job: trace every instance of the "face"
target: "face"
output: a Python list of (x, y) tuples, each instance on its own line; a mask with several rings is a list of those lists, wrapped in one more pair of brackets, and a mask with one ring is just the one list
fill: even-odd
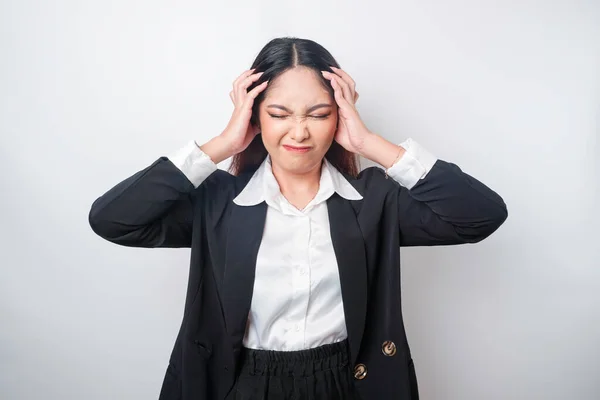
[(273, 166), (291, 173), (301, 174), (309, 172), (320, 167), (322, 160), (333, 141), (337, 123), (337, 107), (314, 70), (304, 67), (298, 67), (289, 70), (278, 77), (270, 84), (264, 99), (259, 108), (259, 117), (263, 142), (271, 157)]

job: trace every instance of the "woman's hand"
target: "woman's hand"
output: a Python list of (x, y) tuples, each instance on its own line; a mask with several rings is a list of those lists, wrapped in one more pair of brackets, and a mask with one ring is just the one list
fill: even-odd
[(234, 110), (231, 118), (227, 126), (221, 136), (230, 147), (233, 154), (239, 153), (246, 149), (253, 139), (259, 132), (259, 128), (250, 123), (254, 101), (257, 96), (267, 87), (268, 82), (266, 81), (252, 89), (251, 91), (247, 91), (248, 87), (258, 80), (262, 74), (262, 72), (254, 74), (252, 70), (247, 70), (234, 81), (232, 90), (229, 95), (234, 105)]
[(355, 83), (351, 77), (344, 71), (334, 67), (330, 67), (336, 74), (326, 71), (322, 71), (323, 76), (329, 80), (334, 90), (334, 95), (338, 108), (338, 127), (334, 139), (343, 147), (347, 150), (357, 154), (362, 155), (368, 138), (371, 134), (362, 121), (355, 107), (355, 103), (359, 96), (355, 89)]
[(200, 149), (205, 153), (216, 163), (218, 163), (228, 158), (245, 150), (259, 132), (259, 128), (251, 124), (252, 109), (255, 98), (268, 86), (268, 80), (249, 91), (246, 90), (261, 77), (262, 72), (254, 74), (254, 70), (248, 70), (243, 73), (234, 81), (232, 90), (229, 95), (234, 105), (234, 110), (231, 118), (225, 130), (218, 136), (201, 146)]

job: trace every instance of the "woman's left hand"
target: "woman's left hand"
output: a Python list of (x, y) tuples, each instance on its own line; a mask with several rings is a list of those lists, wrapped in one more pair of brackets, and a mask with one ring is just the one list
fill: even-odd
[(334, 90), (334, 95), (338, 108), (338, 127), (334, 139), (345, 149), (354, 153), (362, 155), (366, 140), (371, 134), (361, 119), (355, 106), (356, 101), (359, 96), (355, 89), (355, 83), (351, 77), (344, 71), (334, 67), (330, 67), (336, 74), (326, 71), (322, 71), (323, 76), (329, 80)]

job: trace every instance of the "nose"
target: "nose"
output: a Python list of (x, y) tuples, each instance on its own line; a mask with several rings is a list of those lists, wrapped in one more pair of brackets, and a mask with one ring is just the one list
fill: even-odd
[(305, 118), (297, 118), (290, 132), (290, 136), (297, 142), (301, 142), (307, 139), (310, 135), (308, 128), (308, 125)]

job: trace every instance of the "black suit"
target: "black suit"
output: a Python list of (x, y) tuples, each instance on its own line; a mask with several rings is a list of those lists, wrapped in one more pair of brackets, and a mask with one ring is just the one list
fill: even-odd
[[(237, 177), (218, 169), (196, 189), (179, 169), (164, 157), (117, 185), (93, 203), (89, 216), (90, 224), (96, 233), (109, 241), (126, 246), (147, 247), (191, 247), (190, 271), (183, 322), (170, 359), (160, 396), (160, 400), (224, 399), (233, 385), (253, 291), (255, 264), (264, 226), (267, 207), (265, 203), (250, 207), (238, 206), (231, 201), (244, 187), (251, 176), (247, 174)], [(454, 164), (438, 160), (428, 174), (409, 191), (375, 167), (367, 168), (356, 178), (345, 176), (362, 196), (363, 200), (349, 201), (335, 194), (327, 201), (333, 246), (338, 263), (352, 365), (358, 365), (356, 387), (364, 399), (418, 400), (417, 380), (404, 328), (401, 307), (399, 247), (461, 244), (478, 242), (493, 233), (507, 217), (506, 205), (500, 196)]]

